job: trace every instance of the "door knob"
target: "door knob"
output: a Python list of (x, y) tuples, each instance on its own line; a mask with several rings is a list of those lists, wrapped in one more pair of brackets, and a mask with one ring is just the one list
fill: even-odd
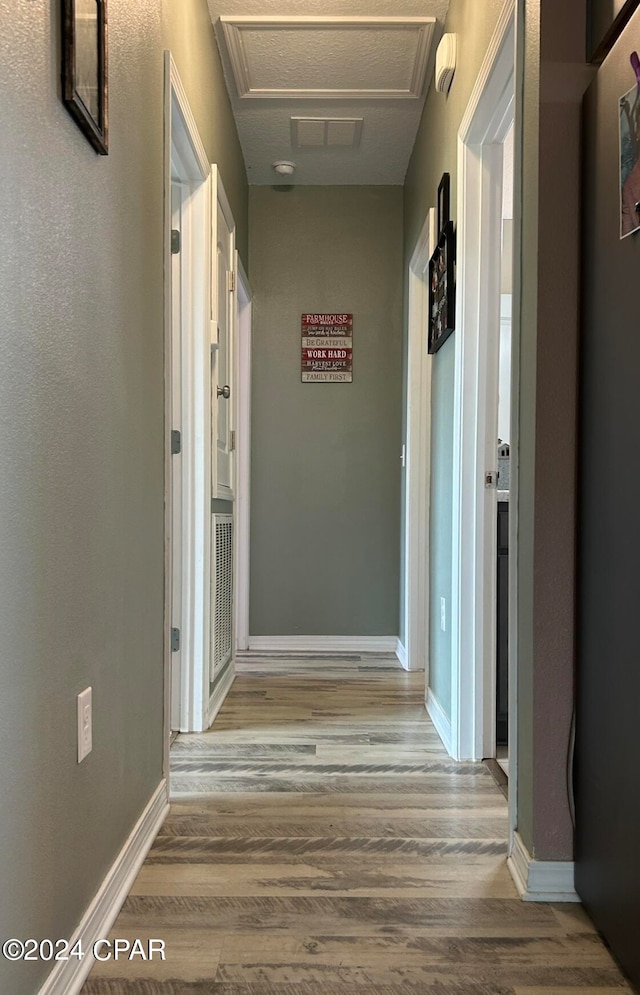
[(229, 385), (226, 385), (222, 387), (217, 387), (217, 398), (222, 397), (225, 399), (230, 399), (231, 390)]

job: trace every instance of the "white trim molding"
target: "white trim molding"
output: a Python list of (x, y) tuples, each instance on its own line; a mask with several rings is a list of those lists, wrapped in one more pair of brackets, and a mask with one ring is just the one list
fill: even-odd
[(408, 661), (408, 657), (406, 648), (400, 638), (397, 638), (396, 645), (395, 654), (399, 661), (404, 670), (409, 670)]
[(459, 760), (477, 760), (495, 756), (495, 690), (497, 566), (497, 526), (496, 489), (484, 487), (484, 474), (497, 468), (498, 381), (502, 199), (502, 145), (514, 117), (515, 87), (515, 0), (506, 0), (458, 134), (458, 275), (454, 372), (452, 597), (451, 618), (452, 670), (452, 756)]
[(452, 731), (451, 722), (441, 705), (430, 689), (427, 690), (426, 705), (427, 712), (447, 752), (451, 755), (452, 737)]
[[(406, 17), (325, 16), (300, 15), (296, 16), (221, 16), (219, 22), (221, 30), (220, 35), (227, 53), (239, 99), (413, 99), (421, 99), (424, 94), (436, 23), (436, 18), (427, 16)], [(415, 57), (408, 86), (369, 88), (344, 86), (335, 88), (290, 86), (279, 88), (263, 88), (255, 86), (252, 81), (251, 53), (243, 38), (248, 32), (261, 32), (263, 41), (268, 32), (301, 31), (332, 32), (365, 31), (368, 36), (373, 32), (403, 31), (407, 36), (411, 31), (415, 36)]]
[(276, 653), (280, 652), (287, 653), (348, 654), (367, 653), (376, 653), (396, 655), (398, 640), (397, 636), (288, 636), (249, 636), (249, 650), (253, 652)]
[(210, 727), (223, 704), (236, 677), (235, 668), (235, 662), (232, 658), (222, 677), (215, 686), (209, 700), (208, 725)]
[(505, 0), (480, 71), (477, 78), (462, 121), (459, 130), (460, 135), (466, 136), (470, 134), (476, 113), (489, 84), (495, 76), (495, 72), (506, 41), (514, 42), (515, 36), (515, 20), (516, 0)]
[(95, 962), (92, 952), (93, 945), (100, 939), (107, 938), (138, 873), (169, 811), (167, 780), (162, 779), (102, 883), (97, 893), (69, 941), (71, 947), (80, 940), (84, 954), (82, 960), (72, 957), (67, 961), (58, 961), (37, 995), (78, 995)]
[(236, 457), (235, 550), (235, 622), (236, 650), (247, 651), (249, 644), (250, 582), (250, 495), (251, 459), (251, 375), (252, 353), (252, 290), (237, 249), (236, 251), (237, 288), (236, 315), (237, 340), (236, 387), (234, 392), (237, 430)]
[[(516, 101), (514, 116), (514, 161), (513, 244), (516, 249), (512, 258), (512, 334), (511, 338), (512, 362), (511, 390), (509, 547), (514, 553), (518, 548), (519, 524), (519, 509), (520, 393), (521, 334), (520, 319), (522, 308), (522, 254), (520, 250), (523, 238), (523, 166), (524, 70), (526, 45), (525, 14), (524, 4), (518, 1), (515, 13), (515, 79)], [(510, 835), (510, 847), (518, 824), (519, 743), (518, 728), (519, 676), (518, 653), (519, 629), (519, 594), (518, 575), (519, 567), (517, 555), (509, 555), (508, 588), (509, 608), (508, 617), (508, 710), (510, 718), (508, 725), (509, 788), (508, 795)]]
[(537, 902), (581, 902), (574, 886), (574, 863), (570, 861), (540, 861), (533, 859), (517, 831), (513, 835), (513, 841), (511, 853), (508, 859), (508, 867), (522, 901)]

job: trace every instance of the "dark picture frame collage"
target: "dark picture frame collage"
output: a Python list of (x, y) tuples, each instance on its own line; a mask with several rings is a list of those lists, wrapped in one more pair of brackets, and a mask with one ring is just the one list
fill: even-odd
[(437, 209), (438, 238), (436, 248), (430, 260), (428, 273), (429, 287), (428, 322), (428, 354), (435, 354), (455, 329), (455, 304), (456, 288), (455, 284), (456, 236), (454, 223), (450, 218), (450, 173), (444, 173), (438, 188)]

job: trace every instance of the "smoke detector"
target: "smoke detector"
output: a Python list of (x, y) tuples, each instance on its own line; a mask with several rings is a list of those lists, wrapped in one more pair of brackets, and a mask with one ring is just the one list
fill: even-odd
[(443, 35), (436, 52), (435, 77), (435, 87), (437, 91), (446, 94), (448, 93), (452, 83), (455, 72), (457, 60), (457, 35), (452, 33), (448, 33)]
[(272, 163), (272, 167), (279, 176), (293, 176), (296, 167), (293, 161), (279, 160)]

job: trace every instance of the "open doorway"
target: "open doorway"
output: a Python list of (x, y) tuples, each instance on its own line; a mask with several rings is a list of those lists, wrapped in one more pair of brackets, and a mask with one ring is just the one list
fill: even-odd
[(173, 59), (168, 51), (165, 56), (165, 317), (165, 484), (167, 496), (165, 518), (165, 734), (167, 772), (169, 743), (174, 732), (199, 726), (202, 710), (198, 676), (209, 641), (205, 637), (209, 622), (208, 597), (202, 575), (202, 549), (208, 549), (209, 501), (202, 485), (208, 457), (207, 447), (200, 442), (209, 423), (209, 401), (204, 373), (208, 373), (210, 292), (210, 166)]
[(236, 417), (238, 390), (235, 341), (237, 324), (235, 222), (216, 166), (209, 163), (172, 57), (166, 53), (166, 120), (165, 167), (166, 475), (165, 713), (166, 769), (170, 743), (175, 734), (208, 729), (234, 679), (234, 577), (236, 473)]
[(237, 538), (236, 504), (237, 498), (237, 424), (238, 398), (237, 355), (237, 254), (235, 246), (235, 222), (217, 167), (213, 165), (211, 186), (212, 302), (211, 310), (209, 379), (211, 424), (211, 538), (209, 590), (210, 606), (210, 635), (208, 684), (206, 688), (202, 729), (208, 729), (223, 703), (235, 676), (235, 598), (234, 567)]
[[(499, 402), (502, 381), (502, 402), (508, 412), (513, 394), (510, 355), (511, 320), (510, 293), (503, 292), (510, 283), (510, 263), (513, 243), (513, 200), (513, 166), (509, 177), (505, 165), (510, 154), (515, 112), (515, 4), (506, 2), (459, 131), (458, 192), (459, 215), (458, 294), (454, 383), (454, 514), (452, 606), (452, 723), (450, 752), (458, 759), (497, 759), (498, 719), (502, 719), (500, 737), (506, 733), (507, 664), (508, 582), (508, 508), (507, 496), (508, 454), (512, 450), (498, 444), (500, 424), (504, 433), (512, 432)], [(498, 546), (499, 509), (503, 514)], [(502, 472), (503, 489), (499, 492), (499, 468)], [(498, 612), (499, 596), (502, 600), (502, 612)]]
[(510, 492), (511, 406), (513, 266), (513, 200), (514, 178), (514, 129), (512, 124), (503, 144), (502, 190), (501, 267), (499, 345), (497, 456), (497, 542), (496, 605), (496, 759), (504, 775), (508, 777), (509, 683), (509, 523)]

